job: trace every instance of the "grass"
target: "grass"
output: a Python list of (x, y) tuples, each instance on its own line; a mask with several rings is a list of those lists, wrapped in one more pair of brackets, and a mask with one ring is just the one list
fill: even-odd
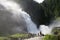
[(29, 34), (18, 34), (20, 33), (16, 34), (10, 35), (10, 37), (15, 38), (27, 38)]
[(9, 38), (7, 37), (0, 37), (0, 40), (9, 40)]
[(58, 40), (58, 37), (54, 35), (45, 35), (43, 39), (44, 40)]
[(18, 33), (16, 34), (5, 36), (0, 36), (0, 40), (6, 40), (17, 39), (22, 38), (20, 39), (30, 38), (32, 36), (29, 34)]

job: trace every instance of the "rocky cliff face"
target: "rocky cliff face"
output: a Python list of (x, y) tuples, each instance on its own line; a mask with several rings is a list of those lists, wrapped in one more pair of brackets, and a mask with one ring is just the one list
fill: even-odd
[(32, 0), (27, 0), (23, 1), (25, 0), (21, 0), (17, 3), (21, 4), (21, 6), (25, 12), (26, 11), (31, 17), (32, 21), (36, 24), (37, 24), (38, 27), (40, 24), (44, 24), (48, 25), (50, 21), (51, 17), (48, 13), (47, 15), (49, 16), (46, 16), (44, 12), (44, 8), (41, 6), (45, 6), (45, 3), (41, 3), (44, 5), (41, 5)]

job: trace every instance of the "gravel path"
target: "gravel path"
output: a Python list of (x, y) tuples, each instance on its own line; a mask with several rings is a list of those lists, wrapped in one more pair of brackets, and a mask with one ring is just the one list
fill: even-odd
[(33, 37), (35, 38), (24, 39), (25, 40), (42, 40), (42, 37)]

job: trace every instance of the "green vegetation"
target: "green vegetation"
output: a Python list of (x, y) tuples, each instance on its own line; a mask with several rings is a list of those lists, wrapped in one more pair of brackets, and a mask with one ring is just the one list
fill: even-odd
[(15, 34), (6, 36), (0, 36), (0, 40), (18, 40), (19, 38), (22, 39), (33, 37), (35, 35), (30, 34), (19, 33)]
[(0, 40), (9, 40), (9, 38), (7, 37), (0, 37)]
[(48, 15), (53, 16), (55, 17), (53, 18), (59, 17), (60, 15), (60, 0), (43, 0), (45, 1), (41, 4), (45, 14), (47, 15), (45, 16), (50, 16)]
[(54, 35), (60, 35), (60, 27), (55, 27), (52, 31)]
[(43, 39), (44, 40), (60, 40), (60, 27), (55, 27), (54, 29), (53, 27), (52, 33), (54, 34), (50, 35), (45, 35)]
[(14, 34), (9, 37), (16, 38), (28, 38), (29, 34), (21, 34), (17, 33), (19, 34)]
[(58, 35), (58, 40), (60, 40), (60, 35)]
[(58, 37), (54, 35), (45, 35), (43, 39), (44, 40), (58, 40)]
[(44, 40), (60, 40), (60, 27), (55, 27), (54, 29), (53, 27), (52, 34), (53, 35), (45, 35), (43, 39)]

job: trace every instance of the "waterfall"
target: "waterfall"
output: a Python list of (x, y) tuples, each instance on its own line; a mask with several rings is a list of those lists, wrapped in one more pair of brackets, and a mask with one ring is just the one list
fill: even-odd
[(31, 16), (30, 18), (29, 14), (27, 14), (23, 15), (23, 16), (25, 20), (27, 25), (27, 29), (29, 33), (36, 34), (38, 34), (40, 32), (37, 28), (36, 24), (32, 22), (34, 21), (31, 20)]
[[(23, 11), (21, 6), (19, 6), (21, 5), (17, 3), (13, 0), (0, 0), (0, 32), (3, 31), (5, 33), (16, 33), (27, 32), (28, 30), (28, 33), (38, 34), (40, 31), (45, 35), (45, 34), (49, 34), (51, 31), (49, 27), (44, 25), (40, 25), (40, 28), (38, 30), (36, 24), (32, 21), (30, 16), (27, 12)], [(3, 27), (3, 25), (4, 25), (4, 26)], [(26, 32), (26, 30), (27, 30), (27, 31)]]
[[(6, 11), (6, 12), (10, 12), (10, 13), (0, 13), (0, 15), (3, 15), (3, 16), (0, 16), (0, 17), (3, 17), (1, 18), (4, 22), (0, 23), (1, 24), (4, 25), (2, 28), (4, 28), (4, 29), (1, 29), (1, 32), (3, 30), (5, 31), (5, 33), (7, 32), (8, 33), (9, 32), (10, 33), (10, 32), (13, 32), (16, 33), (16, 32), (19, 33), (25, 31), (25, 30), (28, 30), (28, 33), (34, 33), (34, 34), (37, 34), (39, 31), (37, 28), (36, 24), (31, 20), (31, 18), (29, 14), (27, 14), (26, 12), (22, 10), (22, 7), (20, 7), (20, 5), (14, 1), (12, 0), (0, 0), (0, 11), (5, 12)], [(5, 28), (6, 28), (6, 31), (5, 31)], [(4, 23), (4, 24), (2, 24), (2, 23)], [(3, 27), (6, 26), (6, 27)], [(1, 6), (3, 6), (1, 7)], [(12, 14), (10, 15), (10, 14)], [(1, 20), (0, 21), (1, 22)], [(8, 23), (6, 24), (6, 23)], [(0, 25), (0, 26), (2, 26)], [(3, 8), (2, 8), (3, 7)], [(4, 22), (5, 22), (5, 23)], [(4, 24), (5, 24), (5, 25)], [(26, 29), (27, 28), (27, 29)], [(24, 30), (25, 29), (25, 30)]]

